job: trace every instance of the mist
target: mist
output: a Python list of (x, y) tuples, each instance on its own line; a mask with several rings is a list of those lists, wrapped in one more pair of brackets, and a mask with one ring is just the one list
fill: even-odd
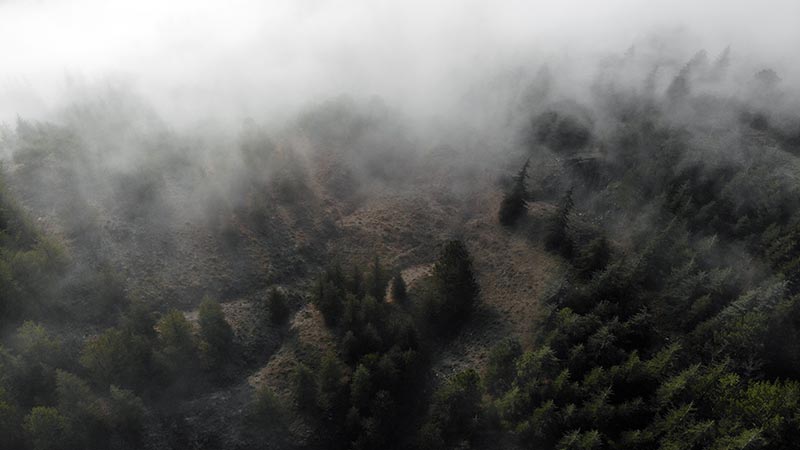
[(0, 448), (30, 450), (313, 449), (473, 449), (795, 448), (800, 431), (800, 65), (800, 2), (792, 1), (456, 1), (255, 1), (0, 0)]
[(43, 117), (54, 114), (72, 100), (105, 85), (121, 85), (140, 95), (171, 123), (188, 125), (210, 121), (237, 124), (246, 117), (277, 123), (318, 101), (345, 94), (361, 99), (376, 97), (418, 119), (463, 113), (463, 98), (479, 91), (498, 76), (514, 71), (533, 73), (547, 64), (567, 90), (585, 89), (600, 61), (635, 47), (664, 63), (681, 64), (701, 48), (715, 55), (730, 47), (735, 60), (751, 69), (768, 65), (791, 86), (799, 71), (793, 54), (800, 35), (796, 22), (800, 7), (793, 1), (754, 2), (626, 1), (596, 2), (502, 2), (474, 1), (414, 2), (322, 1), (276, 2), (236, 1), (231, 2), (19, 1), (0, 2), (0, 118), (7, 122), (17, 117)]

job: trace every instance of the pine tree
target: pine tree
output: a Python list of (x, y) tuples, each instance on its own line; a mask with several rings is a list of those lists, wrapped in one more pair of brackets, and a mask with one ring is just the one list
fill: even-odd
[(319, 407), (324, 411), (331, 412), (345, 403), (343, 398), (345, 385), (343, 379), (343, 366), (340, 360), (332, 353), (328, 353), (323, 357), (318, 374), (318, 389), (317, 402)]
[(443, 327), (440, 331), (452, 331), (451, 326), (456, 325), (470, 313), (478, 299), (480, 290), (473, 273), (472, 260), (464, 243), (459, 240), (452, 240), (445, 245), (439, 258), (433, 269), (433, 274), (436, 285), (436, 297), (431, 309), (432, 319)]
[(527, 196), (528, 198), (527, 185), (527, 175), (530, 159), (528, 159), (519, 172), (514, 178), (513, 184), (510, 190), (505, 193), (498, 213), (498, 217), (501, 224), (505, 226), (511, 226), (516, 222), (525, 211)]
[(404, 280), (401, 274), (398, 273), (393, 277), (391, 287), (391, 294), (394, 301), (400, 303), (404, 302), (407, 298), (407, 288)]
[(267, 303), (267, 311), (271, 322), (276, 325), (280, 325), (286, 322), (290, 313), (289, 306), (288, 308), (286, 297), (281, 291), (273, 287), (268, 294)]
[(373, 261), (367, 284), (368, 288), (368, 293), (374, 298), (379, 301), (383, 301), (385, 297), (386, 289), (388, 281), (385, 276), (384, 271), (380, 263), (380, 259), (376, 256)]
[(342, 289), (338, 288), (328, 276), (323, 276), (317, 282), (314, 288), (312, 302), (322, 314), (326, 324), (332, 327), (338, 323), (343, 307), (343, 301), (344, 293)]
[(566, 258), (572, 257), (573, 247), (572, 242), (569, 236), (570, 217), (574, 204), (572, 197), (572, 187), (566, 193), (562, 200), (557, 213), (551, 223), (546, 240), (546, 246), (548, 250), (559, 253)]
[(221, 367), (229, 359), (231, 350), (233, 345), (233, 332), (230, 326), (225, 320), (225, 316), (219, 303), (206, 296), (199, 308), (200, 335), (202, 340), (201, 349), (210, 368), (217, 369)]
[(578, 255), (574, 264), (580, 275), (585, 278), (589, 278), (596, 272), (604, 269), (607, 265), (611, 256), (611, 250), (608, 241), (605, 237), (599, 237), (591, 241)]
[(299, 408), (307, 411), (311, 410), (316, 406), (317, 398), (317, 386), (312, 372), (305, 364), (300, 364), (295, 370), (293, 376), (293, 394)]
[(366, 289), (363, 274), (360, 267), (354, 265), (352, 269), (351, 275), (348, 281), (347, 289), (352, 293), (358, 298), (360, 299), (364, 297), (366, 293)]

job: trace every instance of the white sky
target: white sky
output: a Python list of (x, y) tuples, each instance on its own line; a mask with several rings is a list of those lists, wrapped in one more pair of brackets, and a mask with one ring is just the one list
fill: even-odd
[(245, 0), (72, 0), (0, 0), (0, 121), (17, 114), (38, 115), (57, 107), (65, 94), (69, 79), (91, 84), (110, 79), (125, 80), (168, 113), (201, 116), (219, 113), (245, 115), (295, 106), (321, 96), (351, 93), (361, 96), (379, 95), (391, 102), (403, 102), (411, 108), (424, 109), (436, 99), (450, 95), (477, 73), (508, 62), (530, 63), (537, 58), (558, 55), (578, 58), (610, 51), (619, 52), (653, 34), (669, 32), (692, 52), (704, 47), (713, 55), (729, 44), (736, 55), (776, 65), (784, 80), (797, 81), (796, 59), (800, 43), (800, 0), (723, 1), (601, 0), (495, 1), (485, 0), (363, 0), (347, 1), (305, 0), (263, 1)]

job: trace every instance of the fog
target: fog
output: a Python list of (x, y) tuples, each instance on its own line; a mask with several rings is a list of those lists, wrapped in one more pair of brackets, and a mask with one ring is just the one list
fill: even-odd
[(800, 0), (597, 0), (505, 1), (475, 0), (174, 0), (0, 0), (0, 449), (337, 448), (668, 448), (795, 448), (800, 431), (800, 72)]
[[(463, 113), (465, 99), (507, 73), (535, 74), (545, 64), (556, 74), (555, 80), (569, 90), (594, 78), (597, 63), (611, 55), (621, 55), (632, 46), (651, 55), (651, 62), (673, 63), (675, 72), (694, 52), (705, 48), (713, 58), (729, 46), (735, 61), (753, 68), (772, 66), (789, 86), (797, 79), (796, 45), (800, 40), (800, 3), (791, 0), (753, 1), (603, 1), (399, 1), (173, 1), (31, 1), (4, 0), (0, 4), (0, 120), (11, 123), (17, 115), (45, 119), (88, 92), (111, 85), (139, 94), (173, 125), (212, 123), (237, 125), (246, 117), (278, 122), (319, 101), (345, 94), (361, 100), (376, 97), (420, 120)], [(642, 76), (653, 67), (642, 67)]]

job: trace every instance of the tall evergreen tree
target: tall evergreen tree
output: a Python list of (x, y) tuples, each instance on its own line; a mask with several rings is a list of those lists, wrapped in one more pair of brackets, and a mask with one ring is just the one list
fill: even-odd
[(471, 256), (463, 242), (459, 240), (452, 240), (446, 243), (433, 269), (433, 274), (436, 285), (436, 298), (432, 300), (431, 311), (432, 319), (442, 327), (441, 331), (452, 331), (453, 327), (469, 315), (478, 299), (480, 288), (474, 276)]
[(347, 285), (347, 290), (354, 294), (357, 298), (362, 299), (365, 295), (367, 290), (365, 286), (364, 277), (362, 271), (360, 267), (356, 265), (353, 265), (352, 272)]
[(407, 288), (402, 276), (399, 272), (392, 278), (391, 289), (391, 294), (394, 301), (400, 303), (404, 302), (407, 298)]
[(200, 334), (202, 340), (201, 349), (210, 368), (218, 369), (228, 361), (233, 344), (233, 332), (230, 326), (225, 319), (224, 313), (219, 303), (211, 298), (206, 297), (200, 306), (199, 312)]
[(530, 159), (528, 159), (514, 178), (511, 188), (505, 193), (498, 213), (498, 217), (501, 224), (505, 226), (511, 226), (522, 216), (525, 211), (526, 202), (528, 197), (527, 184), (527, 175)]
[(575, 259), (574, 265), (580, 275), (585, 278), (589, 278), (596, 272), (604, 269), (607, 265), (610, 259), (611, 251), (608, 240), (603, 236), (591, 240), (586, 247), (579, 252)]
[(369, 275), (367, 284), (368, 288), (368, 293), (374, 298), (379, 301), (384, 301), (388, 280), (381, 265), (379, 257), (375, 256)]
[(566, 258), (571, 258), (573, 251), (573, 247), (571, 239), (569, 235), (570, 217), (574, 204), (572, 196), (572, 187), (566, 193), (562, 199), (557, 212), (550, 225), (546, 239), (546, 246), (548, 250), (557, 252)]
[(269, 319), (273, 324), (278, 325), (285, 323), (289, 316), (290, 310), (288, 306), (286, 296), (281, 291), (276, 288), (272, 288), (268, 294), (267, 303), (267, 311)]

